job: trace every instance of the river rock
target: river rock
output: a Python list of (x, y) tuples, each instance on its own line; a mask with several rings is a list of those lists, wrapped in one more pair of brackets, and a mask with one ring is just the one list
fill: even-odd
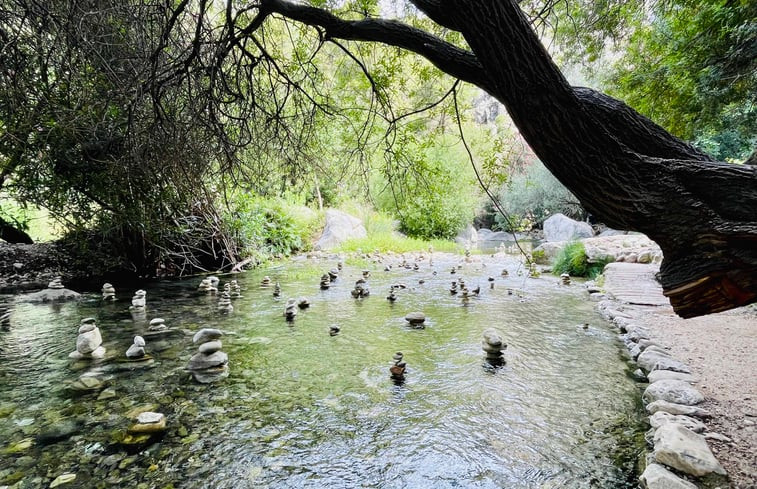
[(228, 356), (225, 352), (217, 351), (209, 355), (207, 355), (198, 352), (190, 358), (188, 369), (191, 370), (199, 370), (226, 365), (228, 362)]
[(704, 401), (704, 396), (687, 382), (679, 380), (668, 380), (666, 379), (650, 384), (645, 391), (643, 395), (644, 401), (648, 403), (653, 402), (658, 400), (662, 400), (678, 404), (689, 405), (694, 405), (699, 404)]
[(76, 478), (76, 474), (72, 473), (65, 473), (56, 477), (52, 482), (49, 487), (52, 489), (60, 486), (66, 484), (73, 482)]
[(725, 471), (713, 455), (703, 436), (699, 435), (677, 423), (666, 423), (658, 428), (654, 436), (654, 450), (651, 456), (658, 462), (690, 475), (702, 476), (712, 473), (726, 475)]
[(675, 415), (662, 411), (658, 411), (649, 418), (649, 421), (652, 428), (656, 429), (666, 423), (677, 423), (696, 433), (701, 433), (705, 431), (706, 427), (701, 421), (691, 417), (683, 415)]
[(222, 346), (221, 341), (216, 340), (203, 343), (199, 346), (198, 351), (206, 355), (210, 355), (221, 350)]
[(335, 247), (350, 239), (357, 238), (366, 238), (367, 232), (361, 220), (343, 212), (334, 209), (330, 209), (325, 212), (326, 224), (322, 233), (315, 245), (315, 250), (327, 250)]
[(405, 315), (405, 320), (412, 326), (417, 327), (423, 325), (426, 319), (425, 315), (421, 312), (412, 312)]
[(678, 372), (667, 370), (655, 370), (650, 372), (647, 376), (650, 384), (662, 380), (679, 380), (694, 384), (698, 382), (698, 378), (691, 374)]
[(665, 468), (661, 465), (653, 463), (647, 466), (640, 478), (641, 486), (645, 489), (697, 489), (697, 486), (680, 478)]
[(203, 343), (221, 338), (223, 335), (222, 331), (212, 328), (201, 328), (193, 337), (193, 344)]
[(711, 413), (705, 409), (701, 408), (701, 407), (678, 404), (662, 400), (658, 400), (648, 404), (646, 407), (648, 413), (653, 414), (662, 411), (672, 414), (681, 415), (692, 416), (700, 418), (711, 418)]
[(134, 359), (141, 358), (145, 356), (145, 349), (142, 347), (135, 345), (137, 344), (132, 344), (127, 350), (125, 354), (128, 359)]
[(648, 373), (655, 370), (667, 370), (684, 373), (691, 373), (690, 368), (685, 364), (673, 358), (669, 355), (656, 350), (649, 347), (642, 352), (637, 358), (637, 362), (640, 367)]
[(594, 233), (592, 228), (588, 223), (576, 221), (558, 212), (546, 219), (543, 223), (544, 236), (546, 241), (569, 241), (592, 237)]
[(85, 355), (90, 354), (102, 345), (102, 338), (98, 327), (94, 327), (94, 328), (78, 335), (76, 343), (76, 349), (80, 354)]

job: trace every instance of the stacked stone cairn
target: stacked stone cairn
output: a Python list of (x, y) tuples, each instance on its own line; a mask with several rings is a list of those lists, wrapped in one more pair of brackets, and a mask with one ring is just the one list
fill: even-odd
[(277, 281), (274, 286), (273, 295), (273, 297), (279, 297), (281, 293), (281, 287), (279, 282)]
[(320, 280), (320, 289), (323, 290), (327, 290), (330, 288), (330, 284), (331, 282), (330, 277), (328, 273), (324, 273), (326, 274), (323, 274)]
[(238, 282), (238, 281), (234, 279), (233, 281), (232, 279), (229, 285), (230, 287), (230, 297), (233, 299), (237, 299), (242, 297), (241, 292), (241, 287)]
[(297, 301), (298, 308), (303, 310), (309, 308), (310, 304), (309, 300), (305, 297), (300, 297)]
[(571, 283), (571, 279), (569, 274), (565, 273), (564, 273), (560, 275), (561, 283), (563, 285), (570, 285)]
[(503, 342), (500, 336), (493, 328), (486, 329), (483, 334), (482, 347), (486, 355), (486, 361), (493, 366), (503, 365), (505, 363), (504, 350), (508, 347)]
[(150, 359), (150, 357), (146, 355), (144, 346), (145, 348), (146, 342), (142, 336), (136, 335), (133, 340), (133, 343), (127, 350), (125, 354), (127, 358), (131, 361), (145, 361)]
[(198, 290), (201, 291), (206, 292), (210, 294), (215, 294), (217, 291), (217, 287), (214, 285), (209, 277), (205, 277), (207, 278), (202, 279), (199, 286), (198, 285)]
[(297, 301), (292, 298), (287, 300), (285, 307), (284, 314), (285, 319), (290, 322), (294, 321), (297, 315)]
[(397, 299), (397, 297), (395, 293), (395, 286), (393, 285), (391, 286), (390, 287), (390, 291), (388, 297), (387, 295), (387, 300), (388, 300), (392, 303), (396, 301)]
[(370, 291), (366, 280), (363, 278), (356, 281), (354, 289), (351, 292), (352, 297), (357, 299), (358, 298), (362, 298), (370, 296)]
[(458, 291), (457, 285), (458, 287), (457, 281), (452, 281), (450, 289), (449, 288), (450, 294), (455, 295), (459, 292)]
[(217, 310), (222, 313), (231, 313), (234, 309), (231, 303), (231, 299), (229, 291), (224, 291), (220, 296), (217, 305)]
[(193, 343), (199, 345), (198, 352), (190, 358), (187, 368), (197, 382), (204, 383), (212, 383), (220, 380), (228, 376), (228, 356), (225, 352), (221, 351), (222, 344), (220, 339), (223, 334), (220, 330), (212, 328), (203, 328), (196, 333), (193, 338)]
[(412, 327), (416, 329), (424, 329), (425, 327), (424, 323), (426, 319), (425, 315), (421, 312), (411, 312), (406, 315), (405, 319), (410, 325)]
[(217, 290), (220, 280), (217, 276), (214, 276), (212, 275), (207, 277), (211, 285)]
[(343, 269), (343, 262), (339, 261), (337, 264), (337, 268), (340, 273)]
[(264, 288), (266, 288), (270, 286), (271, 282), (271, 280), (269, 276), (264, 276), (261, 282), (260, 286)]
[(477, 285), (477, 287), (471, 290), (472, 294), (477, 296), (479, 295), (481, 290), (481, 286), (479, 285)]
[(76, 342), (76, 350), (69, 354), (69, 358), (80, 360), (81, 359), (90, 358), (99, 359), (105, 356), (105, 349), (102, 345), (102, 339), (100, 331), (95, 323), (95, 319), (90, 317), (82, 319), (78, 332), (78, 336)]
[(368, 280), (366, 279), (370, 278), (371, 273), (370, 270), (363, 270), (362, 273), (363, 280), (364, 279)]
[(115, 289), (112, 284), (108, 283), (104, 283), (102, 287), (102, 299), (105, 301), (116, 301), (115, 293)]
[(470, 300), (470, 294), (471, 296), (469, 289), (468, 290), (466, 286), (461, 289), (461, 297), (463, 305), (465, 305), (469, 304)]
[(332, 282), (337, 280), (339, 274), (339, 270), (337, 269), (332, 269), (327, 272), (329, 276), (330, 280)]
[(393, 364), (390, 368), (390, 372), (391, 378), (396, 384), (402, 384), (405, 379), (406, 364), (403, 360), (404, 356), (402, 352), (396, 352), (393, 356)]
[(132, 299), (132, 305), (129, 309), (138, 310), (144, 310), (146, 306), (146, 291), (142, 289), (136, 291)]
[(53, 279), (53, 280), (49, 282), (47, 288), (50, 289), (63, 289), (64, 287), (62, 283), (62, 277), (58, 276)]
[(509, 275), (509, 273), (507, 269), (503, 269), (501, 273), (501, 276), (504, 277), (508, 277)]
[(528, 271), (529, 273), (528, 277), (533, 278), (537, 278), (541, 276), (541, 273), (537, 266), (535, 262), (530, 262)]
[(331, 325), (329, 328), (329, 332), (330, 336), (334, 336), (338, 335), (340, 331), (340, 327), (336, 325)]
[(169, 328), (165, 324), (165, 320), (161, 318), (154, 318), (149, 322), (148, 331), (151, 332), (162, 332), (167, 330)]

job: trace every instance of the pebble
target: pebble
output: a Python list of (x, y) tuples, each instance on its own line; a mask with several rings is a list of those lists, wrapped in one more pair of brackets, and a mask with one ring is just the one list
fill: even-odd
[(218, 340), (215, 340), (203, 343), (199, 346), (198, 351), (206, 355), (210, 355), (216, 352), (221, 350), (222, 346), (222, 342)]

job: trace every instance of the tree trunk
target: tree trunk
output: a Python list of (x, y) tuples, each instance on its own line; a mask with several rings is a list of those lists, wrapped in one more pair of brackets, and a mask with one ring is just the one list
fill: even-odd
[(757, 301), (757, 171), (754, 167), (716, 162), (675, 138), (637, 114), (625, 120), (619, 117), (609, 122), (608, 114), (620, 114), (609, 97), (597, 97), (590, 106), (582, 102), (583, 97), (567, 83), (530, 27), (515, 1), (451, 0), (445, 3), (457, 9), (456, 25), (465, 37), (490, 80), (487, 90), (504, 104), (523, 136), (549, 170), (578, 197), (587, 210), (612, 227), (643, 232), (659, 244), (664, 254), (660, 277), (664, 292), (679, 315), (689, 317), (720, 311)]

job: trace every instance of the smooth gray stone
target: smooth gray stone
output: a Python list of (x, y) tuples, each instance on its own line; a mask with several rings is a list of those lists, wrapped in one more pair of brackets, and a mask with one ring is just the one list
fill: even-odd
[(696, 433), (702, 433), (706, 430), (706, 426), (699, 420), (689, 416), (672, 414), (662, 411), (658, 411), (649, 418), (650, 425), (656, 429), (667, 423), (677, 423)]
[(646, 406), (646, 410), (651, 414), (661, 411), (667, 412), (671, 414), (677, 414), (702, 418), (707, 418), (711, 417), (711, 413), (705, 409), (695, 406), (691, 406), (673, 403), (667, 401), (659, 400), (651, 403)]
[(81, 334), (89, 332), (94, 330), (97, 326), (93, 323), (87, 323), (81, 325), (78, 330), (78, 334)]
[(712, 453), (703, 436), (699, 435), (676, 423), (666, 423), (656, 430), (654, 437), (654, 446), (653, 457), (658, 462), (688, 474), (700, 477), (712, 473), (726, 475), (725, 471)]
[(129, 358), (140, 358), (145, 356), (145, 349), (142, 347), (135, 344), (132, 344), (126, 352), (126, 357)]
[(645, 489), (697, 489), (697, 486), (680, 478), (659, 464), (654, 463), (647, 466), (640, 478), (641, 486)]
[(204, 343), (199, 346), (198, 351), (206, 355), (209, 355), (221, 350), (223, 344), (218, 340), (208, 342)]
[(648, 348), (640, 354), (637, 359), (637, 362), (640, 367), (648, 373), (655, 370), (668, 370), (685, 373), (691, 373), (690, 368), (685, 364), (673, 358), (667, 354), (651, 350)]
[(81, 334), (77, 337), (76, 346), (76, 350), (83, 355), (90, 354), (98, 348), (99, 348), (102, 343), (102, 338), (99, 329), (95, 327), (93, 330)]
[(689, 405), (689, 406), (699, 404), (704, 401), (704, 396), (687, 382), (679, 380), (664, 379), (656, 382), (649, 385), (642, 396), (645, 402), (650, 403), (658, 400), (662, 400), (678, 404)]
[(188, 366), (188, 370), (201, 370), (224, 365), (228, 363), (228, 355), (224, 352), (218, 351), (210, 355), (206, 355), (202, 353), (197, 353), (190, 358)]
[(654, 370), (648, 374), (649, 383), (653, 383), (662, 380), (679, 380), (694, 384), (698, 382), (698, 378), (691, 374), (678, 372), (667, 370)]
[(201, 328), (193, 337), (193, 343), (203, 343), (221, 338), (224, 334), (219, 329), (211, 328)]

